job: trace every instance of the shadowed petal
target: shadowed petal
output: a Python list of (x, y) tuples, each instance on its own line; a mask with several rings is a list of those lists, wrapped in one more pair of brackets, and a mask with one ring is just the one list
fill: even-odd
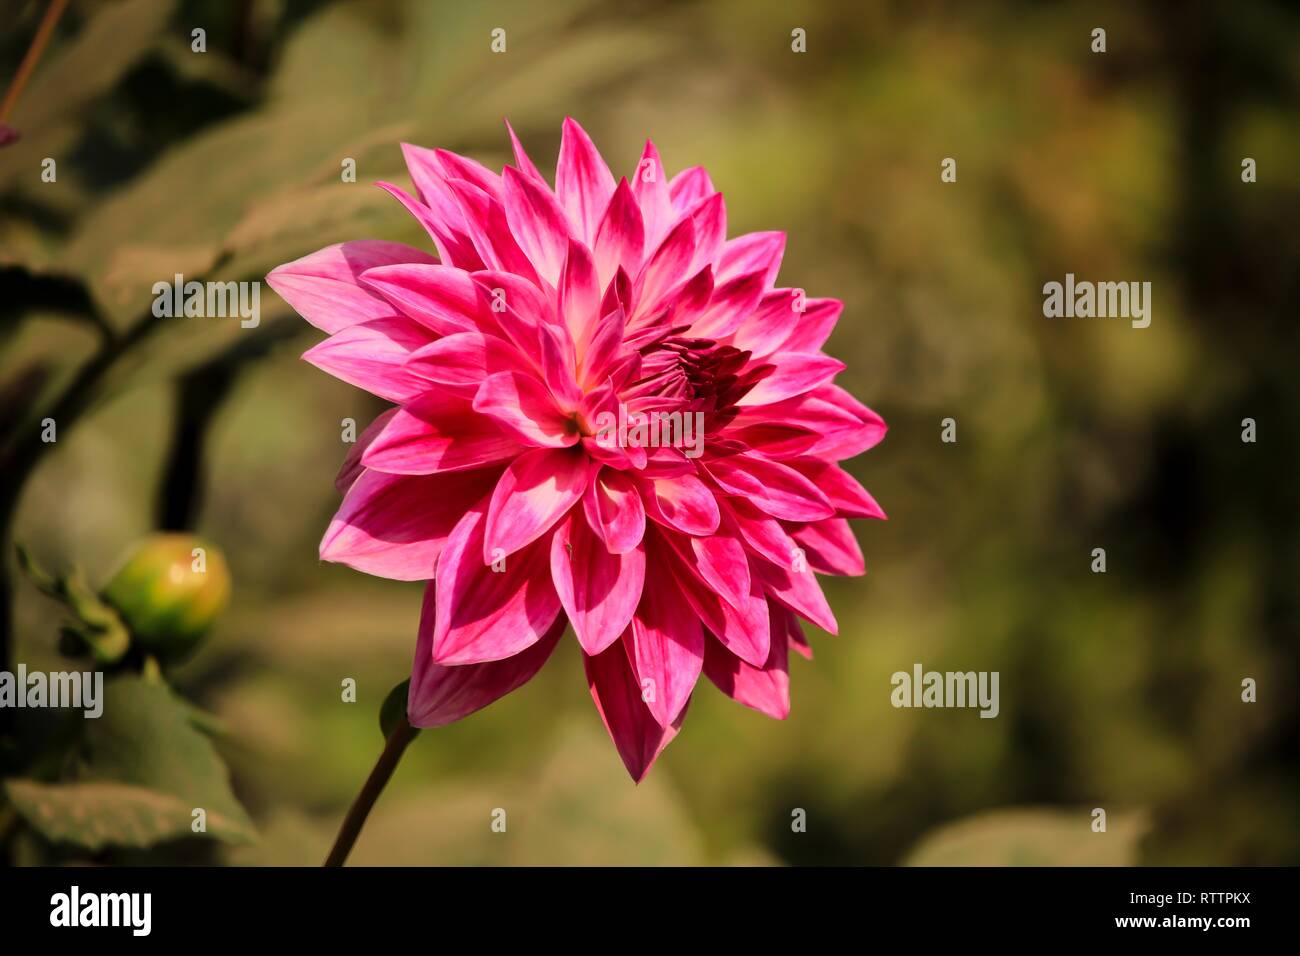
[(669, 589), (664, 589), (662, 577), (645, 589), (628, 633), (623, 638), (647, 707), (660, 726), (670, 727), (685, 707), (701, 673), (704, 654), (704, 635), (698, 616)]
[(672, 727), (664, 728), (654, 719), (642, 698), (642, 693), (622, 641), (617, 641), (597, 656), (584, 654), (584, 665), (591, 695), (603, 722), (626, 768), (634, 781), (640, 782), (663, 750), (676, 734), (685, 715), (684, 710)]
[(430, 391), (398, 410), (361, 456), (363, 467), (396, 474), (424, 474), (477, 468), (518, 454), (525, 446), (498, 426), (492, 419), (476, 414), (468, 400), (446, 392)]
[(602, 468), (594, 476), (590, 487), (582, 502), (589, 526), (602, 538), (610, 551), (617, 554), (627, 553), (641, 543), (645, 529), (645, 514), (641, 499), (631, 478), (623, 472), (610, 468)]
[(813, 521), (832, 516), (834, 509), (821, 491), (802, 474), (784, 464), (764, 459), (752, 454), (739, 454), (728, 457), (709, 460), (705, 466), (711, 477), (728, 494), (746, 498), (759, 509), (774, 517), (794, 521)]
[(790, 694), (788, 668), (788, 633), (782, 619), (790, 613), (769, 601), (771, 616), (771, 644), (768, 657), (762, 667), (755, 667), (732, 654), (718, 641), (710, 635), (707, 644), (703, 671), (721, 691), (744, 705), (779, 720), (786, 719), (790, 709)]
[(746, 394), (737, 401), (738, 406), (749, 406), (770, 404), (811, 391), (827, 383), (846, 366), (843, 362), (821, 353), (806, 354), (786, 352), (778, 352), (769, 359), (775, 366), (773, 372), (762, 379)]
[(436, 615), (436, 586), (431, 582), (426, 589), (407, 705), (407, 717), (412, 726), (427, 728), (447, 725), (469, 715), (517, 689), (531, 679), (547, 661), (563, 633), (567, 622), (561, 615), (538, 641), (516, 654), (498, 661), (452, 666), (446, 666), (435, 663), (432, 650)]

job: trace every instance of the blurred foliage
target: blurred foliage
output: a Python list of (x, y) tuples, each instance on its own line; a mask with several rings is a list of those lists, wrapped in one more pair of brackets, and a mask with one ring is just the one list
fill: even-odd
[[(317, 863), (378, 750), (374, 719), (386, 692), (408, 674), (421, 591), (316, 562), (316, 544), (335, 506), (340, 419), (370, 420), (380, 406), (296, 360), (319, 337), (266, 290), (259, 329), (215, 319), (149, 320), (150, 285), (173, 276), (259, 280), (272, 265), (346, 238), (425, 242), (417, 225), (370, 181), (405, 181), (398, 142), (448, 147), (499, 167), (510, 154), (501, 116), (508, 116), (541, 169), (552, 163), (565, 114), (581, 120), (618, 173), (630, 171), (650, 135), (672, 170), (703, 163), (727, 197), (731, 233), (781, 227), (790, 237), (782, 279), (847, 304), (828, 350), (849, 364), (840, 381), (892, 424), (886, 443), (849, 465), (891, 513), (889, 523), (858, 523), (869, 576), (827, 583), (842, 635), (814, 637), (817, 660), (792, 662), (793, 715), (777, 724), (700, 687), (683, 732), (640, 788), (628, 783), (593, 711), (572, 641), (530, 685), (480, 714), (416, 740), (357, 845), (355, 863), (1296, 863), (1299, 858), (1297, 515), (1293, 475), (1300, 424), (1295, 368), (1300, 258), (1300, 16), (1281, 1), (1206, 6), (1193, 15), (1172, 4), (645, 2), (322, 2), (318, 0), (76, 0), (10, 121), (24, 137), (0, 154), (0, 461), (31, 464), (11, 532), (51, 565), (77, 561), (105, 580), (124, 544), (160, 527), (197, 530), (224, 548), (233, 578), (233, 605), (207, 648), (169, 677), (228, 728), (215, 742), (263, 840), (226, 851), (186, 838), (154, 848), (148, 860)], [(75, 819), (89, 805), (134, 820), (147, 778), (109, 789), (88, 778), (77, 791), (11, 783), (8, 797), (39, 834), (99, 846)], [(1041, 286), (1066, 274), (1153, 283), (1153, 325), (1041, 317)], [(891, 708), (889, 676), (919, 661), (928, 669), (1000, 671), (1002, 715)], [(54, 667), (58, 622), (47, 601), (21, 585), (14, 593), (17, 661)], [(23, 457), (31, 427), (78, 380), (89, 397), (38, 464)], [(25, 0), (0, 41), (0, 77), (12, 75), (44, 5)], [(222, 788), (194, 747), (193, 762), (157, 772)], [(28, 830), (18, 858), (50, 860), (53, 847)], [(149, 840), (183, 832), (164, 809)], [(1110, 832), (1092, 834), (1090, 808), (1110, 811)], [(58, 184), (40, 182), (42, 157), (58, 157)], [(939, 443), (940, 419), (958, 420), (958, 443)], [(1108, 573), (1089, 573), (1092, 548), (1107, 548)], [(1108, 53), (1089, 52), (1094, 26), (1108, 28)], [(508, 53), (490, 53), (490, 29), (507, 29)], [(1241, 157), (1257, 159), (1259, 182), (1241, 183)], [(1241, 703), (1242, 678), (1258, 680), (1259, 703)], [(958, 182), (940, 183), (939, 162), (957, 158)], [(792, 28), (807, 29), (808, 53), (790, 52)], [(87, 376), (107, 342), (130, 342)], [(357, 184), (339, 181), (344, 157), (357, 160)], [(1258, 421), (1258, 443), (1239, 441), (1246, 416)], [(207, 53), (190, 52), (193, 28), (207, 30)], [(345, 678), (357, 680), (357, 703), (340, 701)], [(490, 830), (495, 808), (506, 810), (506, 833)], [(791, 830), (794, 809), (807, 811), (807, 832)], [(231, 809), (229, 835), (250, 830)], [(121, 849), (95, 858), (134, 863)]]

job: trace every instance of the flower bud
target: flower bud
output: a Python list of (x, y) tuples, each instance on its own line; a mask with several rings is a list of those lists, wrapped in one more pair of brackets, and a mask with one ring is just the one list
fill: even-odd
[(147, 539), (135, 549), (102, 591), (102, 598), (118, 611), (137, 645), (149, 653), (166, 660), (179, 659), (191, 653), (229, 599), (230, 587), (229, 572), (220, 550), (210, 543), (187, 534), (158, 534)]

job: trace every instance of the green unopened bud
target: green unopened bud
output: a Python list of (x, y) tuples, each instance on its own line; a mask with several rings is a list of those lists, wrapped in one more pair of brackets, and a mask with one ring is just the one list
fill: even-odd
[(165, 660), (179, 659), (192, 652), (227, 602), (230, 590), (229, 572), (220, 550), (210, 543), (186, 534), (159, 534), (148, 539), (133, 552), (102, 592), (103, 599), (118, 611), (136, 643), (145, 650)]

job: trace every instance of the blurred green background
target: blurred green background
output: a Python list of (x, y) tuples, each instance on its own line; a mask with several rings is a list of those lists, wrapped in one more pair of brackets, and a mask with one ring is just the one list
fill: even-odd
[[(508, 160), (507, 115), (541, 169), (551, 171), (565, 114), (585, 125), (617, 174), (630, 174), (648, 135), (670, 171), (702, 163), (727, 197), (730, 233), (777, 228), (790, 234), (781, 282), (847, 303), (827, 350), (849, 364), (839, 381), (891, 424), (885, 443), (848, 465), (890, 513), (890, 522), (855, 522), (869, 574), (826, 583), (842, 634), (813, 634), (816, 661), (792, 660), (793, 714), (778, 724), (700, 685), (683, 732), (639, 788), (629, 781), (591, 703), (571, 637), (529, 686), (455, 726), (424, 733), (412, 746), (353, 853), (355, 864), (1027, 863), (1279, 864), (1300, 862), (1297, 673), (1300, 181), (1300, 14), (1287, 4), (646, 2), (622, 4), (131, 0), (75, 0), (11, 118), (23, 138), (0, 151), (0, 490), (15, 660), (55, 670), (59, 610), (15, 573), (14, 539), (52, 566), (81, 565), (99, 585), (128, 545), (157, 527), (196, 529), (224, 548), (234, 577), (234, 602), (203, 650), (168, 679), (228, 726), (217, 743), (261, 838), (238, 847), (195, 840), (92, 854), (99, 861), (317, 864), (381, 745), (375, 714), (388, 689), (409, 674), (422, 589), (319, 563), (315, 547), (335, 507), (341, 418), (367, 423), (381, 406), (297, 359), (321, 337), (264, 286), (260, 329), (221, 319), (171, 319), (140, 333), (153, 282), (173, 276), (259, 280), (273, 265), (343, 239), (390, 238), (428, 246), (421, 230), (373, 181), (404, 181), (398, 142), (447, 147), (498, 167)], [(891, 708), (889, 676), (918, 662), (928, 669), (1000, 671), (1001, 714)], [(1042, 317), (1042, 285), (1065, 276), (1153, 283), (1152, 324)], [(5, 0), (0, 83), (14, 73), (46, 4)], [(81, 375), (54, 444), (31, 461), (31, 429)], [(86, 858), (20, 827), (13, 854), (22, 862)], [(1108, 833), (1091, 832), (1091, 808), (1108, 810)], [(957, 183), (940, 183), (942, 158), (957, 159)], [(1241, 182), (1242, 157), (1257, 160), (1258, 183)], [(45, 156), (57, 158), (58, 183), (40, 181)], [(342, 158), (356, 159), (357, 183), (339, 181)], [(1095, 547), (1107, 549), (1107, 574), (1089, 571)], [(1244, 677), (1258, 681), (1258, 703), (1241, 702)], [(957, 420), (957, 443), (939, 441), (945, 417)], [(1258, 442), (1240, 441), (1244, 417), (1257, 420)], [(1089, 50), (1096, 26), (1107, 29), (1107, 53)], [(792, 29), (807, 30), (807, 53), (791, 52)], [(357, 680), (357, 703), (341, 702), (340, 682)], [(191, 52), (193, 28), (206, 29), (207, 53)], [(506, 29), (507, 52), (490, 52), (495, 27)], [(507, 833), (491, 832), (494, 808), (507, 811)], [(793, 809), (807, 810), (807, 832), (792, 832)], [(101, 341), (129, 341), (106, 358)]]

